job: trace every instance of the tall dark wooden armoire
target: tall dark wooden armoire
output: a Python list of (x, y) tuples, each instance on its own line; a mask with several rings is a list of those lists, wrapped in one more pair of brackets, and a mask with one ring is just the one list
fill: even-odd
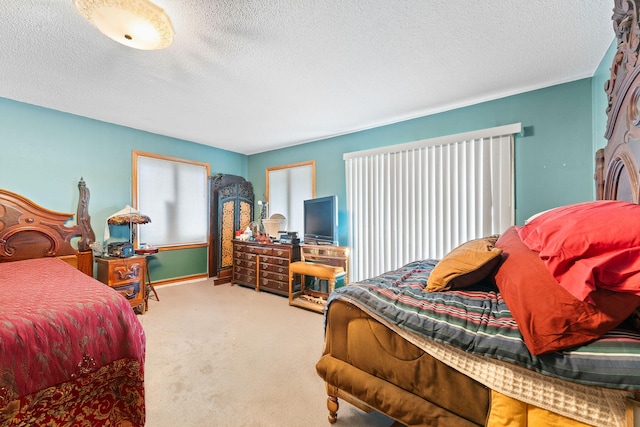
[(236, 230), (244, 230), (253, 219), (254, 201), (254, 196), (252, 184), (239, 176), (227, 174), (218, 174), (209, 178), (210, 204), (210, 233), (209, 256), (209, 277), (215, 277), (214, 284), (228, 283), (232, 280), (233, 257), (233, 241)]

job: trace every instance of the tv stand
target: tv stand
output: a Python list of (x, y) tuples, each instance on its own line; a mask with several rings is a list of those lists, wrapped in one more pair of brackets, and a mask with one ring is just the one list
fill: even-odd
[[(332, 246), (337, 247), (335, 244), (335, 242), (315, 241), (311, 241), (307, 243), (306, 242), (307, 245), (312, 246)], [(304, 244), (306, 243), (304, 241), (303, 244)]]

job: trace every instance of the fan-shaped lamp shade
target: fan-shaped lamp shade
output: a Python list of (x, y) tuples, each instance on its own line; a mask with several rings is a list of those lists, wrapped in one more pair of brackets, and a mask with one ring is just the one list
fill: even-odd
[(108, 37), (122, 44), (136, 49), (149, 50), (163, 49), (170, 45), (173, 40), (174, 30), (170, 20), (163, 9), (147, 0), (72, 0), (78, 12)]
[(138, 224), (144, 224), (152, 222), (148, 216), (141, 213), (129, 205), (126, 205), (123, 209), (109, 216), (106, 221), (104, 240), (105, 242), (110, 239), (109, 225), (128, 226), (130, 227), (129, 234), (129, 240), (132, 244), (135, 240), (135, 228), (131, 225)]
[(109, 225), (120, 225), (141, 224), (145, 224), (151, 222), (150, 218), (146, 215), (138, 213), (130, 213), (126, 214), (118, 215), (109, 217), (107, 221)]
[(151, 222), (150, 218), (146, 215), (143, 214), (129, 205), (126, 205), (123, 209), (111, 215), (107, 218), (107, 224), (112, 225), (120, 225), (141, 224), (145, 224)]

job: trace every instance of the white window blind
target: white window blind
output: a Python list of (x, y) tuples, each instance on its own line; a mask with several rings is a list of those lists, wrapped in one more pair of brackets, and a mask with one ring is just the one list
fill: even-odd
[(351, 281), (366, 279), (399, 267), (411, 261), (432, 258), (439, 259), (459, 244), (472, 239), (501, 233), (514, 223), (513, 186), (513, 134), (521, 131), (521, 124), (516, 124), (479, 131), (345, 154), (347, 197), (346, 201), (351, 252)]
[(151, 218), (151, 223), (140, 225), (138, 229), (138, 242), (150, 244), (159, 247), (197, 245), (206, 244), (208, 240), (208, 201), (207, 178), (209, 174), (209, 165), (204, 163), (133, 151), (134, 178), (134, 202), (138, 210)]

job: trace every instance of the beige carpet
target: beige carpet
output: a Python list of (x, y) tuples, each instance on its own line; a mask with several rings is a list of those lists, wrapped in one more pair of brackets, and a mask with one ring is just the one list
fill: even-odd
[[(148, 312), (138, 317), (144, 326), (147, 337), (147, 350), (145, 374), (147, 427), (204, 426), (328, 426), (324, 384), (315, 371), (315, 364), (321, 355), (323, 344), (323, 315), (289, 306), (286, 298), (237, 286), (225, 285), (213, 286), (210, 280), (156, 288), (160, 301), (150, 298)], [(367, 414), (341, 400), (336, 426), (390, 426), (394, 421), (376, 412)]]

